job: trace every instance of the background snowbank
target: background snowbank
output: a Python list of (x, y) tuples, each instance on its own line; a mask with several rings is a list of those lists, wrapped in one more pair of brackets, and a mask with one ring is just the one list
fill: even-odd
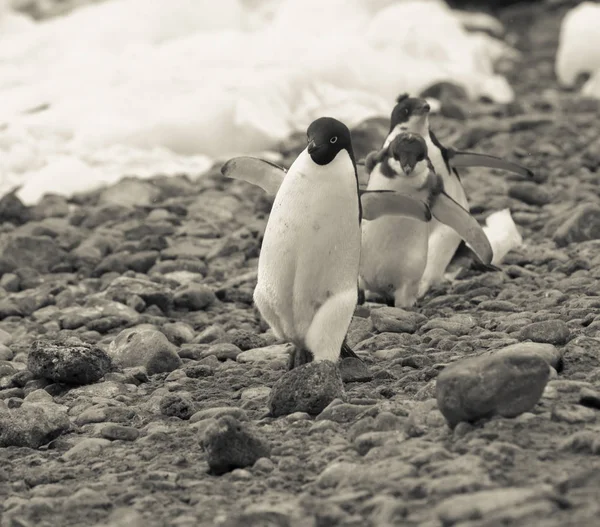
[(68, 194), (121, 178), (123, 174), (202, 173), (213, 158), (269, 149), (296, 129), (304, 130), (314, 118), (328, 113), (352, 126), (367, 117), (388, 114), (395, 97), (402, 91), (417, 93), (436, 81), (449, 80), (463, 86), (471, 97), (485, 95), (499, 102), (510, 102), (514, 94), (504, 78), (493, 74), (493, 63), (502, 47), (490, 37), (465, 32), (455, 14), (442, 1), (344, 0), (169, 0), (112, 0), (83, 7), (65, 16), (38, 23), (7, 10), (5, 0), (0, 2), (0, 192), (22, 183), (19, 196), (29, 204), (48, 191)]

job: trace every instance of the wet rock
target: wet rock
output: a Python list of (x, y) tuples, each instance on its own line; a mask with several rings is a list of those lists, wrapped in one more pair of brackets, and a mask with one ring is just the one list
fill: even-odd
[(216, 475), (220, 475), (238, 468), (244, 468), (253, 465), (258, 459), (270, 457), (270, 448), (266, 440), (249, 427), (230, 416), (223, 416), (207, 429), (202, 440), (202, 446), (206, 452), (210, 471)]
[(112, 369), (112, 363), (110, 358), (102, 349), (89, 345), (72, 345), (58, 342), (44, 341), (35, 341), (29, 352), (27, 366), (30, 372), (37, 377), (46, 379), (59, 383), (82, 385), (96, 382)]
[(561, 320), (545, 320), (547, 321), (535, 322), (528, 325), (521, 330), (520, 334), (520, 338), (524, 340), (531, 340), (535, 342), (563, 345), (567, 343), (570, 337), (570, 330), (567, 324)]
[(0, 404), (0, 447), (14, 446), (21, 447), (37, 448), (48, 443), (70, 428), (70, 422), (65, 410), (53, 403), (28, 403), (24, 402), (20, 407), (12, 409), (3, 408)]
[(115, 364), (123, 368), (143, 366), (149, 375), (165, 372), (170, 372), (180, 367), (182, 363), (175, 346), (169, 342), (165, 335), (154, 327), (149, 325), (142, 325), (123, 330), (111, 343), (107, 351)]
[(176, 292), (174, 296), (174, 302), (176, 307), (180, 309), (185, 309), (192, 311), (204, 310), (216, 301), (215, 293), (207, 286), (199, 284), (190, 284), (183, 289)]
[(160, 409), (162, 414), (167, 416), (176, 417), (183, 420), (188, 420), (195, 413), (195, 404), (190, 394), (181, 392), (166, 394), (160, 401)]
[(508, 195), (511, 197), (519, 200), (530, 205), (542, 206), (548, 204), (552, 199), (549, 191), (544, 187), (532, 182), (522, 182), (520, 183), (516, 183), (510, 186), (508, 190)]
[(372, 380), (374, 377), (362, 360), (354, 357), (346, 357), (341, 360), (339, 364), (342, 379), (344, 383), (357, 382), (367, 382)]
[(321, 361), (307, 364), (296, 368), (284, 374), (275, 384), (272, 389), (268, 404), (271, 414), (275, 417), (286, 415), (296, 412), (305, 412), (311, 415), (318, 415), (336, 398), (344, 398), (344, 389), (340, 372), (336, 365), (329, 361)]
[(436, 396), (439, 408), (451, 427), (462, 421), (472, 422), (482, 418), (498, 415), (505, 417), (514, 417), (533, 408), (539, 400), (548, 381), (550, 369), (546, 361), (538, 355), (517, 355), (501, 356), (490, 355), (464, 359), (446, 368), (438, 375), (436, 385)]
[(572, 212), (570, 216), (556, 231), (553, 237), (554, 241), (559, 247), (563, 247), (571, 243), (600, 239), (600, 206), (588, 203), (580, 205)]
[(426, 317), (421, 314), (404, 310), (399, 308), (391, 307), (382, 307), (371, 312), (371, 319), (375, 328), (381, 333), (385, 332), (400, 333), (413, 333), (426, 321)]

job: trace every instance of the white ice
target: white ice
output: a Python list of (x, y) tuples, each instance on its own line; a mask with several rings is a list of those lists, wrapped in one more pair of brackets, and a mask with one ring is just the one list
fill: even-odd
[(271, 149), (293, 131), (302, 130), (317, 116), (331, 115), (351, 126), (369, 116), (389, 114), (394, 98), (403, 91), (417, 93), (434, 82), (448, 80), (463, 86), (472, 98), (484, 95), (501, 102), (512, 101), (513, 93), (505, 78), (494, 73), (493, 64), (505, 47), (488, 35), (465, 32), (458, 16), (439, 0), (112, 0), (83, 7), (65, 16), (38, 23), (12, 12), (0, 1), (0, 192), (21, 184), (20, 197), (29, 204), (48, 191), (68, 194), (117, 180), (121, 175), (187, 172), (198, 175), (208, 167), (211, 159)]
[(582, 2), (567, 13), (562, 20), (559, 37), (559, 44), (556, 57), (555, 71), (560, 84), (566, 88), (573, 87), (576, 83), (577, 77), (581, 74), (587, 74), (591, 75), (581, 89), (584, 95), (600, 98), (600, 4), (591, 2)]

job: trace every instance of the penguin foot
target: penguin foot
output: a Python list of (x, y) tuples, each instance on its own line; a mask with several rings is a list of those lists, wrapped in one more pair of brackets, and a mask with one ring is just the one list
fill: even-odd
[(344, 339), (344, 341), (342, 344), (340, 356), (341, 359), (348, 358), (355, 358), (361, 360), (358, 356), (347, 343)]
[(309, 363), (313, 361), (313, 356), (311, 352), (305, 348), (294, 347), (288, 363), (288, 371), (298, 367)]

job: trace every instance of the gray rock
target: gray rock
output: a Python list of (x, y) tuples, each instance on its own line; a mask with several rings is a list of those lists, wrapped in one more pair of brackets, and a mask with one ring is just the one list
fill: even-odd
[(353, 421), (359, 415), (363, 413), (371, 407), (368, 406), (344, 403), (335, 404), (335, 402), (322, 411), (316, 418), (317, 421), (324, 420), (328, 420), (340, 423), (344, 423)]
[(49, 272), (56, 266), (68, 260), (68, 255), (50, 236), (23, 236), (11, 236), (4, 238), (0, 244), (0, 269), (4, 272), (10, 271), (22, 267), (31, 267), (41, 272), (45, 273)]
[(242, 363), (250, 363), (262, 361), (271, 361), (282, 360), (287, 362), (289, 358), (292, 349), (289, 344), (276, 344), (274, 345), (244, 351), (237, 356), (236, 361)]
[(311, 415), (318, 415), (336, 398), (343, 398), (345, 392), (339, 368), (331, 361), (320, 361), (307, 364), (296, 368), (284, 374), (273, 386), (268, 403), (271, 414), (275, 417), (286, 415), (296, 412), (305, 412)]
[(354, 357), (345, 357), (340, 362), (339, 366), (343, 382), (347, 383), (352, 382), (367, 382), (372, 380), (374, 377), (362, 360)]
[(190, 311), (195, 311), (204, 310), (215, 302), (216, 298), (215, 293), (207, 286), (199, 284), (191, 284), (176, 292), (174, 297), (175, 307), (182, 309), (186, 309)]
[(571, 424), (577, 424), (595, 421), (597, 414), (596, 410), (584, 406), (573, 404), (562, 404), (553, 406), (551, 416), (553, 421), (565, 422)]
[(15, 446), (22, 447), (37, 448), (48, 443), (70, 428), (70, 422), (65, 410), (53, 403), (24, 403), (18, 408), (10, 409), (4, 408), (0, 404), (0, 447)]
[(583, 388), (580, 393), (579, 403), (584, 406), (591, 408), (600, 409), (600, 392), (592, 389), (587, 388)]
[(161, 331), (163, 332), (170, 342), (177, 346), (190, 342), (194, 339), (195, 333), (192, 327), (182, 322), (176, 322), (174, 323), (169, 323), (165, 324), (161, 327)]
[(538, 402), (549, 379), (550, 369), (546, 361), (538, 355), (524, 355), (501, 356), (490, 355), (471, 358), (460, 361), (447, 367), (438, 375), (436, 385), (436, 397), (439, 408), (451, 427), (462, 421), (470, 422), (497, 414), (506, 417), (514, 417), (533, 408)]
[(553, 344), (533, 342), (524, 342), (522, 343), (515, 344), (490, 352), (496, 356), (508, 356), (531, 355), (535, 355), (545, 360), (549, 365), (558, 370), (561, 370), (561, 363), (563, 355), (563, 351), (556, 348)]
[(195, 413), (195, 404), (190, 394), (182, 392), (177, 392), (175, 393), (170, 393), (161, 398), (160, 403), (160, 409), (162, 414), (167, 416), (176, 417), (187, 421)]
[(575, 208), (571, 215), (556, 231), (553, 237), (554, 241), (559, 247), (563, 247), (571, 243), (600, 239), (600, 207), (595, 204), (585, 203)]
[(404, 310), (400, 308), (392, 307), (383, 307), (378, 309), (374, 309), (371, 313), (371, 319), (375, 328), (381, 333), (385, 332), (400, 333), (414, 333), (427, 320), (425, 316), (421, 314)]
[(112, 369), (112, 362), (109, 356), (101, 349), (90, 345), (71, 345), (58, 342), (44, 341), (35, 341), (29, 352), (27, 366), (30, 372), (37, 377), (47, 379), (59, 383), (82, 385), (96, 382)]
[(106, 423), (101, 426), (100, 431), (100, 435), (104, 438), (111, 440), (134, 441), (139, 437), (139, 431), (135, 428), (128, 426), (121, 425), (114, 423)]
[(230, 416), (240, 421), (248, 420), (248, 416), (244, 410), (236, 407), (214, 407), (212, 408), (207, 408), (196, 412), (190, 417), (190, 422), (194, 423), (209, 419), (216, 419), (225, 416)]
[(238, 468), (243, 468), (253, 465), (258, 459), (270, 457), (270, 447), (266, 441), (252, 429), (230, 416), (223, 416), (207, 429), (202, 440), (202, 446), (206, 452), (210, 471), (216, 475), (220, 475)]
[(147, 306), (156, 305), (165, 313), (169, 312), (173, 303), (173, 293), (166, 287), (150, 280), (123, 276), (114, 279), (104, 293), (107, 298), (127, 305), (131, 297), (137, 295), (144, 301)]
[(256, 512), (248, 512), (227, 517), (224, 522), (219, 524), (219, 527), (291, 527), (292, 523), (290, 517), (286, 514), (275, 511), (258, 511)]
[(566, 344), (570, 337), (570, 329), (564, 321), (560, 320), (545, 320), (547, 321), (535, 322), (528, 325), (521, 330), (520, 337), (523, 340), (531, 340), (535, 342), (562, 345)]
[(235, 345), (230, 343), (218, 343), (210, 346), (210, 347), (204, 354), (205, 356), (214, 355), (218, 359), (222, 361), (229, 359), (234, 360), (242, 353), (241, 349)]
[(146, 368), (148, 375), (152, 375), (164, 372), (170, 372), (180, 367), (183, 363), (177, 353), (177, 348), (169, 342), (164, 334), (151, 325), (142, 325), (123, 330), (109, 346), (108, 353), (115, 364), (123, 368), (142, 366)]
[(543, 186), (530, 182), (519, 182), (521, 183), (516, 183), (510, 186), (508, 190), (508, 195), (525, 203), (532, 205), (542, 206), (548, 204), (552, 199), (549, 191)]

